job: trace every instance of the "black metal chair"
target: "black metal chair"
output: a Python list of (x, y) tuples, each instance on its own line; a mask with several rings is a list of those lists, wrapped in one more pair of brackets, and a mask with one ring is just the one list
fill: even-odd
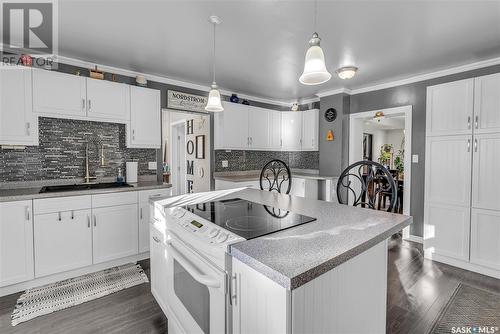
[[(276, 191), (282, 193), (288, 194), (291, 188), (292, 178), (290, 170), (286, 163), (278, 159), (276, 159), (268, 162), (263, 168), (260, 175), (259, 182), (261, 190)], [(286, 184), (286, 191), (281, 187)]]
[(367, 207), (375, 210), (378, 197), (383, 196), (389, 196), (390, 202), (387, 211), (392, 213), (397, 203), (397, 189), (395, 181), (389, 170), (382, 165), (376, 162), (366, 160), (355, 163), (347, 167), (340, 176), (337, 185), (337, 197), (340, 204), (349, 204), (349, 196), (353, 196), (351, 202), (353, 206)]

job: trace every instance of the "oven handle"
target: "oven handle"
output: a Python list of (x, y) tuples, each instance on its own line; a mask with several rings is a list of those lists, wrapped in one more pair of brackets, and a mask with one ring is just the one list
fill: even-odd
[(221, 284), (218, 279), (211, 277), (212, 276), (202, 274), (199, 269), (194, 266), (191, 261), (184, 257), (174, 246), (171, 238), (165, 242), (169, 246), (169, 250), (176, 259), (189, 273), (195, 280), (204, 285), (208, 287), (215, 288), (220, 288)]

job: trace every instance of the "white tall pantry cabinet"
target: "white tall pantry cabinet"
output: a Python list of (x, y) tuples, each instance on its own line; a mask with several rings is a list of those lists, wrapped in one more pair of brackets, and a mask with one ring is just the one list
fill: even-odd
[(486, 76), (474, 78), (428, 87), (427, 92), (425, 214), (424, 241), (425, 257), (495, 277), (500, 278), (500, 198), (498, 194), (500, 187), (500, 180), (497, 176), (497, 171), (500, 164), (500, 73)]

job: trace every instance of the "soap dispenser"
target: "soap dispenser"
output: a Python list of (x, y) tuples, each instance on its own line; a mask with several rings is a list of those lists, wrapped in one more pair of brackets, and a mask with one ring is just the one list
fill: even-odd
[(124, 181), (123, 175), (122, 173), (122, 169), (120, 168), (118, 168), (118, 174), (116, 178), (116, 182), (119, 183), (123, 183)]

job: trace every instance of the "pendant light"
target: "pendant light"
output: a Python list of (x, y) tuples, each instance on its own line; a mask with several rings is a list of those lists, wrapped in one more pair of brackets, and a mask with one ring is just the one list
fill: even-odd
[[(305, 59), (304, 70), (302, 74), (299, 79), (300, 82), (305, 85), (316, 85), (321, 84), (331, 79), (331, 75), (326, 68), (325, 59), (324, 54), (320, 46), (320, 42), (321, 40), (317, 32), (314, 32), (309, 42), (309, 48), (306, 53)], [(314, 28), (316, 31), (317, 4), (316, 0), (314, 6)]]
[(213, 80), (209, 94), (207, 104), (205, 107), (205, 110), (211, 112), (221, 112), (225, 109), (222, 106), (220, 93), (217, 86), (215, 76), (216, 54), (215, 48), (216, 44), (216, 26), (221, 23), (220, 17), (214, 16), (210, 16), (209, 21), (213, 26), (213, 69), (212, 67)]

